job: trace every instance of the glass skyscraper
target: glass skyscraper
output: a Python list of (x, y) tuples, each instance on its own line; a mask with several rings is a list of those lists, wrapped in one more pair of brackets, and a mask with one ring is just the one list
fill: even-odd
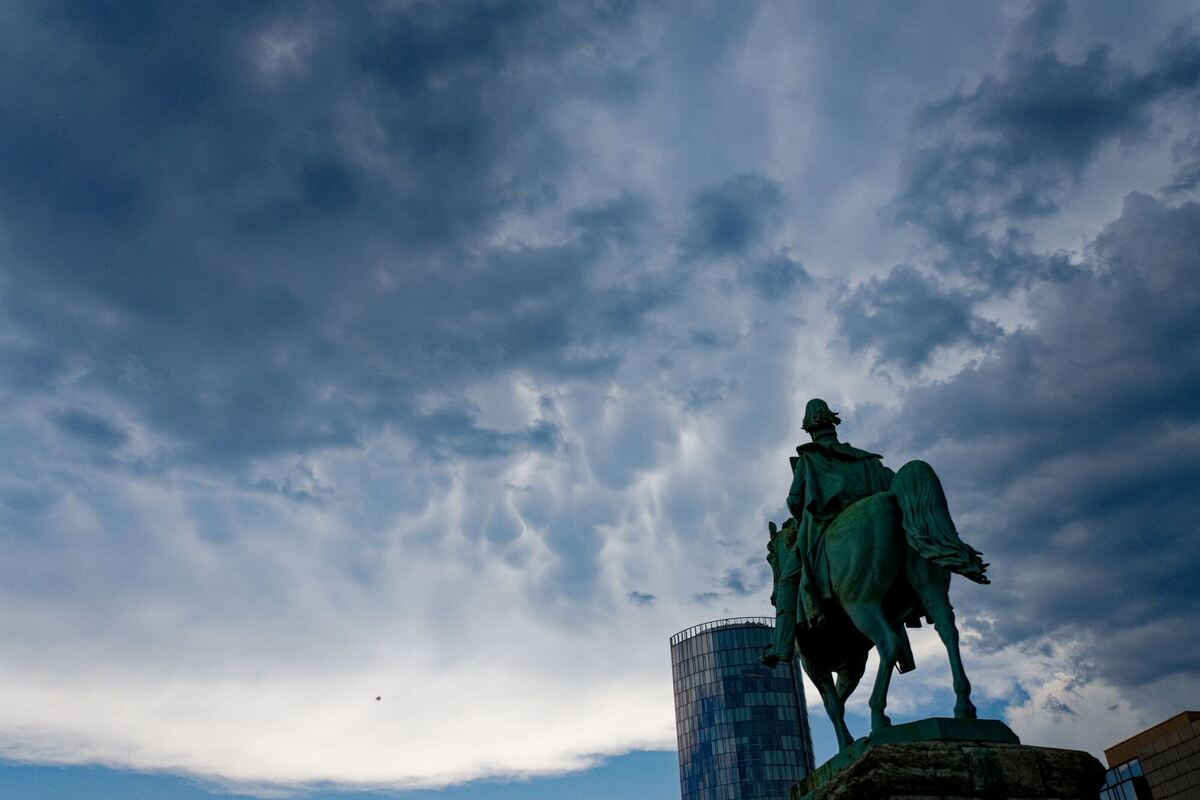
[(788, 797), (789, 788), (813, 771), (813, 753), (798, 661), (768, 670), (759, 660), (765, 648), (774, 641), (774, 619), (769, 617), (744, 617), (707, 622), (682, 631), (670, 639), (682, 800), (742, 800), (750, 798), (777, 800)]

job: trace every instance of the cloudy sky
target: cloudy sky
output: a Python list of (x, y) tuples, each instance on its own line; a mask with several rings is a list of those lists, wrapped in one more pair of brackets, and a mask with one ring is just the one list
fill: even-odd
[[(0, 785), (29, 796), (216, 797), (289, 794), (402, 798), (669, 797), (677, 792), (668, 636), (709, 618), (770, 613), (765, 523), (781, 519), (805, 400), (820, 395), (843, 414), (843, 437), (898, 464), (922, 456), (941, 473), (961, 531), (992, 563), (994, 585), (954, 587), (977, 702), (1031, 743), (1100, 750), (1200, 698), (1200, 204), (1200, 25), (1191, 2), (912, 3), (585, 2), (4, 3), (0, 19)], [(892, 683), (894, 719), (948, 713), (952, 703), (941, 645), (925, 630), (914, 637), (920, 669)], [(833, 754), (832, 732), (816, 704), (817, 759)], [(852, 726), (865, 733), (865, 691), (856, 698)]]

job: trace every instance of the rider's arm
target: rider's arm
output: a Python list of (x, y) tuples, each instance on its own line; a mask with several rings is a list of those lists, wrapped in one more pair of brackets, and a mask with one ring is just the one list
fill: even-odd
[(787, 499), (787, 506), (789, 511), (797, 520), (801, 520), (803, 517), (805, 502), (805, 485), (802, 475), (796, 474), (794, 478), (792, 486)]

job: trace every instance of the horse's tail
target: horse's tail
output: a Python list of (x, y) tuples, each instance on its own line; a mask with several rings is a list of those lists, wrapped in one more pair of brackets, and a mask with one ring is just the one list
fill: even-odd
[(890, 489), (902, 512), (902, 522), (909, 545), (920, 555), (936, 565), (982, 584), (990, 583), (985, 573), (988, 565), (980, 559), (982, 554), (961, 540), (950, 516), (946, 499), (939, 479), (931, 467), (923, 461), (913, 460), (902, 466), (893, 479)]

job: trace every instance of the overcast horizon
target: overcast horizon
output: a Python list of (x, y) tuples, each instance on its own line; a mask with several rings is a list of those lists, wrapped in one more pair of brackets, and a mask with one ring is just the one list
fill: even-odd
[[(110, 786), (114, 797), (337, 796), (437, 798), (671, 797), (674, 724), (667, 638), (709, 618), (771, 615), (766, 523), (781, 522), (805, 401), (820, 396), (842, 415), (841, 438), (899, 465), (923, 457), (941, 474), (959, 530), (991, 563), (992, 585), (951, 587), (977, 704), (1030, 743), (1100, 751), (1200, 699), (1200, 114), (1200, 19), (1190, 2), (805, 3), (533, 2), (15, 2), (0, 7), (0, 701), (0, 786), (73, 797), (71, 786)], [(892, 680), (889, 711), (896, 722), (952, 712), (945, 651), (928, 628), (913, 634), (918, 670)], [(806, 683), (818, 763), (836, 747), (816, 692)], [(852, 729), (865, 734), (866, 685), (852, 699)]]

